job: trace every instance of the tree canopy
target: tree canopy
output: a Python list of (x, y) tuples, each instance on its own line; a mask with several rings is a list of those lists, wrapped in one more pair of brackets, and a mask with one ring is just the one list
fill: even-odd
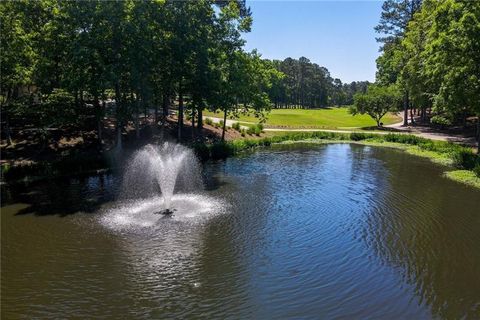
[[(442, 123), (466, 122), (468, 115), (480, 116), (480, 1), (447, 0), (443, 1), (431, 0), (389, 0), (384, 3), (381, 21), (376, 30), (385, 36), (380, 39), (384, 44), (382, 54), (377, 61), (377, 82), (383, 85), (397, 84), (408, 98), (407, 107), (422, 110), (422, 119), (426, 121), (426, 110), (431, 109), (436, 119), (446, 119)], [(480, 132), (480, 124), (476, 132)]]

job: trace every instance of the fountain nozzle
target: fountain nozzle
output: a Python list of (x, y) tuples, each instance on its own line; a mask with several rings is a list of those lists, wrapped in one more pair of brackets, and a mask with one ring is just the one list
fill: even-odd
[(176, 210), (177, 209), (170, 209), (169, 208), (159, 211), (153, 213), (156, 214), (161, 214), (165, 216), (172, 216), (173, 214)]

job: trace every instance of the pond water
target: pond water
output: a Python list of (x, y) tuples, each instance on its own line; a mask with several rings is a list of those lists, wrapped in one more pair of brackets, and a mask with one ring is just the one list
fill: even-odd
[[(115, 201), (122, 178), (117, 174), (62, 180), (5, 188), (2, 193), (1, 228), (1, 319), (26, 318), (255, 318), (260, 319), (285, 318), (456, 319), (480, 319), (480, 191), (441, 177), (442, 169), (428, 161), (396, 150), (345, 144), (317, 145), (296, 145), (278, 146), (204, 166), (205, 191), (198, 195), (183, 196), (202, 203), (200, 211), (168, 218), (149, 214), (145, 224), (129, 221), (123, 225), (115, 224), (112, 214), (120, 211)], [(128, 206), (130, 214), (135, 214), (138, 204), (134, 200)]]

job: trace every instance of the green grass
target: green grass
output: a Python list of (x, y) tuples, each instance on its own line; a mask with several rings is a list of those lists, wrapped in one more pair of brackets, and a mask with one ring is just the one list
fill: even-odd
[[(302, 128), (315, 128), (338, 129), (346, 129), (363, 128), (376, 126), (376, 122), (367, 115), (359, 115), (353, 116), (348, 113), (348, 108), (342, 107), (340, 108), (316, 109), (272, 109), (267, 116), (266, 126), (273, 127)], [(399, 117), (393, 114), (387, 114), (382, 120), (385, 125), (395, 123), (401, 121)], [(255, 123), (260, 120), (252, 114), (248, 115), (241, 115), (237, 120), (241, 122), (251, 122)], [(223, 117), (223, 112), (214, 112), (206, 111), (204, 115), (216, 117)]]
[(445, 177), (477, 188), (480, 188), (480, 177), (476, 176), (474, 172), (469, 170), (455, 170), (451, 171), (448, 171), (444, 173)]

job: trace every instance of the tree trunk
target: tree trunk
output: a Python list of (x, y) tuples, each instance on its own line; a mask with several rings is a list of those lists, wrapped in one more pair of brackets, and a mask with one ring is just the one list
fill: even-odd
[(224, 112), (223, 124), (222, 133), (222, 139), (220, 140), (225, 141), (225, 136), (226, 126), (227, 110), (225, 107)]
[(405, 92), (403, 105), (404, 109), (404, 114), (403, 118), (404, 122), (403, 121), (403, 126), (408, 126), (408, 111), (409, 99), (408, 92), (409, 91)]
[(121, 121), (117, 119), (117, 130), (116, 128), (117, 133), (116, 142), (117, 140), (116, 147), (117, 151), (121, 151), (122, 149), (122, 132), (121, 134), (122, 126)]
[(410, 113), (411, 123), (412, 126), (415, 125), (414, 114), (414, 110), (412, 109), (410, 109)]
[(121, 95), (118, 82), (115, 85), (115, 95), (116, 115), (116, 121), (117, 119), (116, 126), (117, 135), (116, 140), (116, 148), (119, 152), (122, 148), (122, 139), (121, 135), (122, 125), (122, 116), (121, 114), (122, 112)]
[(177, 138), (179, 142), (180, 142), (182, 138), (183, 120), (184, 109), (183, 102), (182, 81), (180, 81), (179, 86), (179, 97), (178, 116), (178, 134)]
[(98, 97), (99, 96), (95, 95), (94, 100), (94, 107), (96, 112), (97, 128), (97, 135), (98, 143), (101, 144), (102, 144), (102, 112)]
[(170, 94), (166, 93), (164, 95), (163, 93), (162, 104), (162, 114), (165, 119), (168, 117), (169, 111), (169, 95)]
[(5, 128), (7, 139), (7, 145), (14, 145), (12, 138), (11, 130), (9, 122), (9, 118), (7, 114), (5, 116)]
[(138, 94), (133, 95), (135, 94), (132, 91), (130, 95), (131, 100), (134, 105), (134, 120), (135, 134), (136, 140), (138, 140), (140, 136), (139, 127), (139, 105)]
[(479, 155), (480, 157), (480, 114), (478, 114), (477, 117), (477, 130), (476, 134), (477, 138), (477, 155)]
[(155, 127), (157, 126), (158, 122), (158, 100), (157, 98), (154, 102), (154, 121)]
[(192, 141), (196, 140), (195, 139), (195, 108), (192, 104), (191, 119), (191, 133)]
[(201, 140), (203, 140), (203, 113), (202, 106), (199, 106), (198, 109), (197, 130), (199, 132), (197, 132), (200, 139)]

